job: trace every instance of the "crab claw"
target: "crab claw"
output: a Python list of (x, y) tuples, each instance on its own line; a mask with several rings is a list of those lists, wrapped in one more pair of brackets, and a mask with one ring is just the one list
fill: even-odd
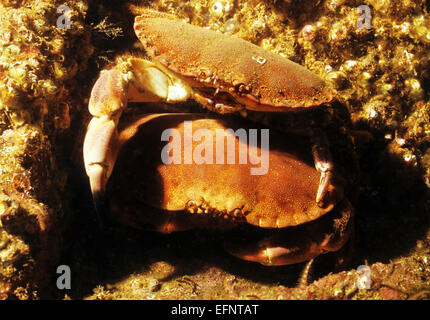
[(93, 117), (88, 126), (84, 142), (83, 151), (84, 161), (86, 172), (89, 178), (93, 199), (100, 225), (102, 225), (102, 220), (106, 210), (105, 190), (107, 182), (112, 172), (115, 163), (119, 148), (119, 141), (117, 129), (117, 124), (120, 116), (126, 104), (125, 83), (120, 72), (116, 70), (109, 70), (102, 73), (93, 88), (89, 103), (89, 110)]
[(84, 142), (84, 160), (86, 172), (89, 178), (91, 190), (95, 207), (98, 217), (99, 223), (102, 223), (104, 213), (106, 208), (105, 192), (108, 179), (114, 166), (118, 151), (118, 135), (114, 121), (103, 118), (93, 118), (88, 127)]
[(326, 135), (321, 131), (314, 129), (314, 134), (312, 137), (313, 142), (312, 153), (316, 170), (320, 173), (320, 181), (315, 200), (319, 207), (331, 210), (343, 197), (343, 190), (342, 186), (335, 182), (335, 176), (333, 168), (333, 161)]
[(332, 165), (329, 153), (323, 151), (325, 150), (316, 145), (315, 144), (312, 149), (313, 157), (314, 155), (315, 166), (318, 171), (321, 174), (319, 186), (317, 192), (316, 198), (316, 202), (319, 206), (324, 207), (326, 206), (327, 196), (329, 192), (329, 188), (332, 183)]

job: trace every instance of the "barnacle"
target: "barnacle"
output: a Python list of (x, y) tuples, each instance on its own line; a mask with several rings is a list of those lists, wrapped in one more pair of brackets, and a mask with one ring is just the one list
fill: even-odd
[(224, 33), (228, 34), (232, 34), (236, 32), (238, 29), (239, 25), (236, 19), (234, 18), (230, 18), (232, 19), (227, 20), (224, 25)]
[(212, 15), (218, 18), (222, 17), (223, 16), (228, 15), (233, 8), (234, 4), (233, 1), (229, 0), (215, 0), (210, 3), (209, 10)]

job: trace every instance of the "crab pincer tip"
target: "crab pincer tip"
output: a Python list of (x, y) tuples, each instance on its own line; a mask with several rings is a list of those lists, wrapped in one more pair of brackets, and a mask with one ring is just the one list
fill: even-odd
[(97, 222), (100, 229), (103, 229), (105, 225), (106, 216), (108, 208), (108, 206), (106, 196), (104, 192), (100, 191), (96, 191), (92, 193), (93, 199), (93, 201), (95, 209)]

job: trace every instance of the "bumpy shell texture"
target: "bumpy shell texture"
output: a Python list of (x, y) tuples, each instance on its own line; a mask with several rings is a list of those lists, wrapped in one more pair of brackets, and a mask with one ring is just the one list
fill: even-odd
[(185, 77), (191, 78), (204, 86), (212, 86), (226, 90), (230, 90), (263, 106), (269, 106), (275, 109), (306, 108), (323, 104), (332, 101), (335, 92), (319, 77), (296, 63), (239, 38), (226, 35), (178, 21), (162, 17), (158, 17), (148, 13), (135, 18), (134, 28), (137, 36), (151, 56), (171, 70)]

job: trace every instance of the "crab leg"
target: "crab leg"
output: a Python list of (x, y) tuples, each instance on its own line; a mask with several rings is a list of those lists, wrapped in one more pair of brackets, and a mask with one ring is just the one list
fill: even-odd
[(106, 185), (114, 167), (120, 146), (117, 129), (119, 119), (127, 104), (127, 100), (146, 102), (156, 101), (177, 102), (187, 100), (190, 94), (190, 89), (179, 80), (167, 75), (162, 67), (142, 59), (128, 59), (128, 67), (133, 72), (122, 72), (118, 70), (108, 70), (102, 71), (92, 90), (89, 102), (89, 111), (93, 117), (88, 125), (83, 148), (85, 169), (90, 181), (90, 185), (94, 204), (100, 220), (106, 205), (105, 194)]

